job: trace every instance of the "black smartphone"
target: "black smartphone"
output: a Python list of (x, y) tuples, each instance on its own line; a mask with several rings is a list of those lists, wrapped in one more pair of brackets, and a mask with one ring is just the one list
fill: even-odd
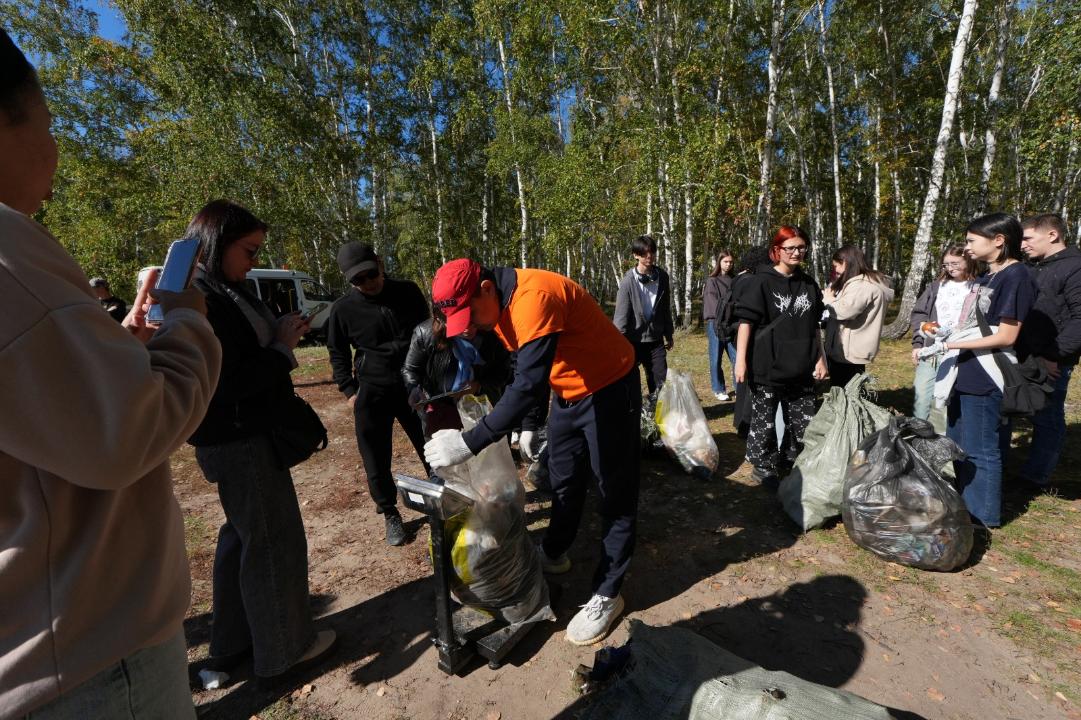
[[(189, 237), (173, 242), (170, 246), (162, 269), (154, 288), (177, 292), (186, 289), (190, 284), (194, 270), (200, 258), (202, 250), (202, 241), (194, 237)], [(152, 304), (147, 313), (146, 322), (159, 323), (164, 319), (162, 307), (158, 304)]]

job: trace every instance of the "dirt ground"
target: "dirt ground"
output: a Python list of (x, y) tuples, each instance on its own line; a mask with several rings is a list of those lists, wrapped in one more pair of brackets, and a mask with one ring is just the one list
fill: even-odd
[[(1081, 491), (1077, 387), (1070, 397), (1072, 420), (1057, 496), (1031, 497), (1013, 489), (1006, 494), (1007, 525), (994, 533), (989, 546), (967, 569), (952, 573), (928, 573), (888, 564), (851, 544), (839, 522), (802, 536), (774, 499), (752, 483), (730, 420), (732, 403), (716, 404), (709, 391), (704, 336), (682, 337), (670, 365), (692, 372), (721, 452), (721, 466), (711, 481), (693, 479), (665, 456), (647, 455), (643, 464), (638, 549), (624, 588), (627, 616), (650, 624), (687, 626), (749, 661), (858, 694), (897, 710), (897, 717), (1038, 720), (1081, 717)], [(295, 378), (299, 393), (317, 408), (330, 432), (330, 447), (293, 471), (307, 529), (313, 607), (320, 627), (335, 628), (341, 641), (335, 656), (303, 678), (277, 692), (260, 692), (244, 667), (225, 690), (195, 692), (200, 718), (328, 718), (498, 720), (570, 717), (589, 700), (575, 693), (571, 672), (580, 664), (592, 665), (596, 649), (573, 647), (562, 638), (567, 621), (587, 598), (600, 535), (595, 516), (589, 508), (571, 556), (573, 571), (552, 579), (557, 621), (536, 626), (497, 671), (478, 662), (458, 678), (440, 673), (431, 641), (434, 607), (426, 525), (418, 514), (402, 511), (417, 540), (402, 548), (388, 547), (365, 485), (348, 409), (330, 379), (323, 349), (306, 349)], [(174, 456), (175, 486), (186, 516), (194, 589), (186, 630), (194, 668), (207, 653), (214, 544), (222, 515), (215, 491), (200, 475), (189, 447)], [(880, 402), (903, 410), (911, 404), (911, 367), (904, 365), (905, 345), (890, 345), (874, 368), (883, 379)], [(395, 435), (395, 470), (421, 475), (422, 467), (401, 432)], [(546, 496), (534, 491), (529, 494), (529, 529), (538, 536), (546, 522)], [(625, 619), (605, 643), (622, 644), (628, 635)]]

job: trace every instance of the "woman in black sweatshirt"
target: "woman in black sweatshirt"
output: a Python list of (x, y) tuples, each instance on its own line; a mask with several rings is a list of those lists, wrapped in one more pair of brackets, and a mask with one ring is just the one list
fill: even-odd
[[(745, 458), (754, 466), (754, 477), (766, 488), (773, 490), (801, 451), (803, 434), (814, 413), (813, 380), (826, 378), (827, 371), (819, 334), (819, 321), (823, 308), (821, 291), (814, 279), (802, 271), (801, 265), (810, 248), (809, 238), (800, 227), (782, 226), (772, 239), (770, 256), (773, 265), (765, 265), (749, 279), (736, 298), (734, 320), (739, 323), (735, 375), (737, 382), (748, 383), (751, 391), (752, 417)], [(786, 429), (782, 447), (778, 448), (774, 418), (779, 405), (782, 411)]]

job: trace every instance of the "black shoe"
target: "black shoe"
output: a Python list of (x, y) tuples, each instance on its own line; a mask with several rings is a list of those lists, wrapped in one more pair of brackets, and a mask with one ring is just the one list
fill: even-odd
[(205, 663), (204, 668), (213, 671), (230, 673), (244, 662), (252, 657), (252, 647), (239, 652), (225, 655), (209, 656)]
[(409, 537), (404, 527), (400, 515), (396, 513), (387, 513), (385, 517), (386, 540), (388, 545), (393, 546), (403, 546)]

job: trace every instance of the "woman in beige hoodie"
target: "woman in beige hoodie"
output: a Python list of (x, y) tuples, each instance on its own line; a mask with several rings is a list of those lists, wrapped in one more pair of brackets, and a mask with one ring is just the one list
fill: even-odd
[(824, 293), (824, 302), (827, 307), (826, 347), (831, 387), (844, 387), (851, 378), (862, 372), (878, 353), (882, 328), (887, 308), (895, 295), (885, 276), (873, 269), (860, 248), (846, 243), (832, 255), (833, 280)]

